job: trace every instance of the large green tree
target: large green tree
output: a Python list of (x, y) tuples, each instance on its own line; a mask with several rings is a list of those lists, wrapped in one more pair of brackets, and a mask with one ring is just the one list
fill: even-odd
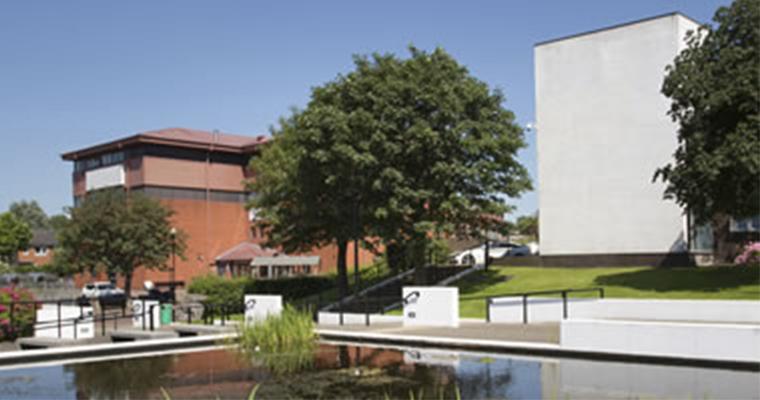
[(71, 209), (71, 219), (59, 232), (59, 250), (55, 253), (56, 263), (70, 266), (80, 271), (96, 272), (101, 271), (124, 278), (126, 294), (130, 294), (133, 271), (139, 267), (152, 269), (163, 268), (172, 251), (172, 241), (175, 240), (177, 254), (182, 255), (185, 248), (184, 233), (172, 237), (170, 219), (173, 213), (171, 209), (164, 206), (158, 201), (138, 193), (127, 194), (121, 190), (104, 190), (88, 194), (79, 206)]
[(679, 124), (677, 149), (674, 155), (674, 160), (656, 171), (655, 178), (667, 182), (665, 197), (672, 199), (692, 213), (698, 223), (712, 222), (715, 231), (722, 231), (728, 216), (742, 217), (760, 214), (760, 58), (757, 53), (760, 43), (760, 2), (756, 0), (736, 0), (728, 7), (719, 8), (714, 17), (715, 26), (706, 25), (686, 36), (687, 46), (668, 68), (661, 92), (673, 101), (668, 114)]
[[(250, 206), (258, 209), (258, 216), (268, 231), (271, 243), (290, 249), (302, 249), (333, 243), (338, 245), (338, 281), (341, 294), (347, 293), (346, 264), (346, 244), (353, 239), (379, 238), (389, 250), (406, 246), (424, 249), (419, 243), (428, 239), (431, 233), (466, 234), (481, 232), (495, 219), (488, 217), (509, 211), (503, 196), (516, 196), (531, 187), (527, 172), (516, 159), (516, 152), (525, 145), (522, 130), (514, 121), (514, 114), (503, 107), (504, 96), (475, 78), (442, 48), (429, 53), (410, 47), (410, 57), (402, 59), (392, 55), (375, 54), (370, 57), (355, 57), (355, 70), (315, 89), (306, 108), (281, 121), (279, 129), (273, 132), (274, 141), (250, 165), (257, 175), (251, 189), (258, 194)], [(417, 254), (417, 263), (422, 262), (424, 250)]]
[(0, 261), (4, 261), (8, 263), (14, 263), (16, 260), (17, 252), (27, 247), (32, 237), (32, 232), (28, 225), (23, 221), (10, 212), (0, 214)]
[(35, 200), (27, 201), (23, 201), (14, 202), (10, 205), (9, 210), (12, 213), (18, 218), (25, 222), (31, 229), (45, 229), (50, 228), (48, 216)]

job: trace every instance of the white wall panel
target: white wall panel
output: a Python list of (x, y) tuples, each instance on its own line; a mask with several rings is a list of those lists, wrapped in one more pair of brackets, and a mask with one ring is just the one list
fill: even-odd
[(651, 181), (655, 170), (670, 161), (677, 144), (676, 126), (667, 115), (670, 101), (660, 93), (666, 66), (671, 63), (682, 46), (682, 36), (686, 29), (696, 27), (692, 21), (679, 15), (671, 15), (638, 23), (538, 45), (535, 50), (536, 109), (541, 255), (633, 253), (661, 253), (685, 250), (682, 211), (674, 202), (663, 200), (664, 184)]

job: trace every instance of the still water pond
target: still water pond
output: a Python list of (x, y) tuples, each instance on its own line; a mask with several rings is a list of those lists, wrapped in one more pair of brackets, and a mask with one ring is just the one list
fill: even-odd
[(760, 397), (760, 374), (754, 372), (565, 359), (554, 359), (426, 349), (393, 349), (347, 346), (320, 345), (307, 371), (275, 374), (262, 360), (243, 360), (235, 352), (219, 349), (161, 356), (0, 370), (0, 399), (165, 399), (164, 391), (173, 399), (245, 399), (258, 384), (255, 399), (311, 398), (446, 399), (455, 398), (458, 390), (462, 399), (502, 398), (515, 399), (588, 399), (592, 398), (619, 399), (641, 398), (694, 399), (747, 399)]

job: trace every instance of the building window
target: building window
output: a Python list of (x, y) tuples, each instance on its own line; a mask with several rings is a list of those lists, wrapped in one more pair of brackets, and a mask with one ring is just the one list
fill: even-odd
[(31, 249), (27, 248), (23, 250), (22, 254), (26, 256), (28, 256), (30, 254), (30, 250)]
[(102, 166), (106, 166), (111, 165), (122, 163), (124, 160), (124, 154), (123, 150), (118, 152), (108, 153), (101, 156), (101, 162)]
[(730, 232), (735, 233), (760, 232), (760, 215), (754, 217), (738, 219), (731, 218), (730, 223)]
[(102, 167), (123, 163), (126, 157), (124, 151), (119, 151), (108, 153), (98, 156), (75, 161), (74, 166), (75, 172), (83, 172)]
[(35, 247), (35, 255), (39, 257), (42, 256), (46, 256), (48, 253), (48, 248), (44, 246), (37, 246), (39, 247)]
[(705, 251), (709, 252), (713, 250), (713, 243), (714, 243), (712, 226), (708, 223), (700, 226), (693, 226), (692, 237), (690, 247), (692, 251)]

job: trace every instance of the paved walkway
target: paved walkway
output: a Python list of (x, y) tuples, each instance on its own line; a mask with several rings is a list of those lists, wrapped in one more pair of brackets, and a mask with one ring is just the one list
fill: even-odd
[(507, 324), (503, 323), (493, 323), (462, 321), (458, 328), (440, 327), (403, 327), (401, 323), (379, 323), (368, 326), (362, 325), (332, 325), (322, 324), (318, 325), (318, 329), (323, 332), (344, 332), (352, 336), (363, 333), (389, 335), (400, 337), (419, 337), (457, 339), (538, 343), (559, 345), (560, 327), (558, 323)]

